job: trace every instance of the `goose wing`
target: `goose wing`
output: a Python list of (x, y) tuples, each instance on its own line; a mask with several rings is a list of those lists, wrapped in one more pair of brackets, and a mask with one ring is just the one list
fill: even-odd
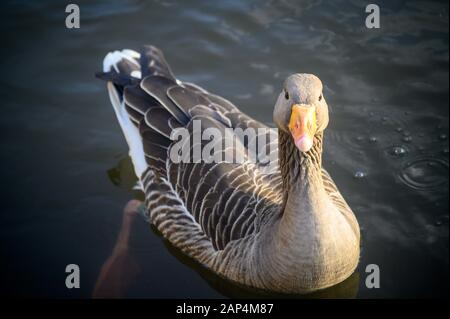
[[(152, 170), (161, 172), (182, 204), (185, 212), (211, 243), (214, 250), (223, 250), (230, 241), (243, 238), (257, 232), (266, 219), (278, 212), (281, 201), (281, 175), (277, 172), (265, 172), (264, 166), (249, 160), (247, 151), (248, 143), (237, 142), (232, 148), (219, 147), (208, 151), (212, 161), (205, 161), (204, 154), (207, 147), (213, 145), (225, 146), (226, 129), (238, 127), (247, 128), (246, 123), (258, 126), (257, 122), (242, 114), (236, 107), (226, 100), (197, 87), (179, 82), (170, 82), (165, 79), (150, 76), (141, 81), (140, 88), (159, 101), (161, 108), (157, 111), (166, 110), (165, 116), (155, 116), (153, 108), (145, 113), (145, 120), (141, 124), (141, 130), (153, 129), (161, 133), (167, 138), (174, 128), (184, 128), (190, 138), (181, 148), (188, 152), (190, 159), (197, 150), (203, 152), (201, 161), (195, 162), (191, 160), (185, 162), (172, 161), (170, 154), (175, 151), (176, 142), (171, 141), (164, 152), (152, 142), (153, 135), (143, 136), (146, 155), (152, 160), (148, 163), (153, 166)], [(151, 217), (160, 231), (170, 233), (175, 229), (181, 230), (175, 223), (168, 223), (162, 216), (157, 214), (149, 206)], [(202, 136), (211, 127), (221, 134), (211, 136), (211, 140), (193, 140), (196, 128)], [(226, 160), (238, 157), (243, 160), (239, 163)], [(161, 206), (161, 200), (155, 204)]]
[[(227, 100), (191, 83), (184, 83), (175, 79), (160, 50), (154, 47), (146, 47), (141, 51), (139, 60), (141, 77), (127, 78), (125, 74), (119, 72), (126, 67), (118, 67), (98, 75), (114, 83), (119, 98), (130, 119), (138, 130), (141, 138), (146, 162), (148, 167), (140, 177), (146, 197), (146, 203), (151, 221), (164, 236), (187, 253), (205, 263), (216, 251), (224, 249), (231, 241), (238, 240), (256, 233), (265, 222), (279, 213), (282, 197), (281, 178), (277, 165), (269, 165), (253, 161), (248, 157), (248, 148), (251, 143), (251, 139), (235, 143), (234, 147), (211, 149), (215, 161), (181, 162), (173, 161), (170, 155), (180, 144), (170, 138), (175, 129), (183, 128), (190, 137), (194, 136), (194, 130), (199, 129), (202, 135), (212, 128), (220, 135), (212, 136), (213, 144), (225, 146), (226, 130), (236, 128), (257, 130), (268, 127), (239, 111), (237, 107)], [(190, 154), (198, 147), (203, 150), (212, 144), (210, 140), (195, 141), (191, 138), (182, 148)], [(277, 153), (277, 139), (270, 144), (267, 139), (262, 142), (273, 153)], [(237, 163), (226, 159), (239, 157), (241, 161)], [(200, 127), (196, 128), (196, 123), (200, 123)], [(268, 135), (267, 131), (260, 134)]]
[(339, 210), (343, 214), (347, 220), (349, 224), (359, 239), (360, 231), (358, 223), (354, 214), (353, 214), (351, 209), (339, 191), (335, 183), (329, 174), (326, 170), (322, 168), (322, 178), (324, 187), (328, 195)]

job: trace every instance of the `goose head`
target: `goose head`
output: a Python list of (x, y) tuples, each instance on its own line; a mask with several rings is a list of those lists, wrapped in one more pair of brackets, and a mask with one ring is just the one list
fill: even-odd
[(275, 106), (273, 116), (274, 122), (279, 129), (292, 136), (292, 141), (301, 152), (308, 152), (314, 144), (314, 138), (316, 134), (324, 130), (328, 124), (328, 107), (323, 94), (323, 86), (321, 81), (317, 76), (310, 74), (293, 74), (286, 79), (283, 85), (283, 89), (279, 95)]

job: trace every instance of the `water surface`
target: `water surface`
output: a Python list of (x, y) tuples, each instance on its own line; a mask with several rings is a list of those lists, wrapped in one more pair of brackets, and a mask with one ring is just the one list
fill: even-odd
[[(364, 25), (366, 2), (357, 1), (208, 1), (201, 6), (195, 1), (77, 1), (81, 9), (81, 29), (65, 29), (65, 2), (47, 1), (2, 1), (0, 8), (2, 37), (0, 93), (2, 114), (0, 118), (2, 198), (0, 218), (0, 294), (7, 296), (50, 297), (90, 297), (103, 264), (113, 249), (122, 221), (122, 208), (129, 199), (136, 197), (126, 144), (109, 103), (104, 84), (93, 77), (107, 51), (124, 48), (138, 49), (141, 44), (154, 44), (162, 49), (179, 79), (193, 82), (228, 98), (244, 111), (261, 121), (271, 124), (273, 105), (285, 77), (295, 71), (317, 74), (325, 84), (325, 95), (331, 110), (329, 126), (325, 134), (324, 164), (357, 216), (362, 230), (362, 253), (358, 272), (345, 283), (317, 297), (448, 297), (449, 234), (448, 201), (448, 108), (449, 100), (448, 1), (377, 1), (381, 8), (381, 30), (366, 29)], [(213, 297), (260, 296), (257, 292), (236, 287), (204, 271), (169, 245), (142, 219), (135, 219), (132, 228), (129, 252), (137, 273), (123, 293), (123, 297)], [(65, 287), (65, 266), (72, 262), (81, 267), (81, 288), (69, 290)], [(381, 289), (367, 289), (365, 267), (373, 263), (379, 265), (381, 272)]]

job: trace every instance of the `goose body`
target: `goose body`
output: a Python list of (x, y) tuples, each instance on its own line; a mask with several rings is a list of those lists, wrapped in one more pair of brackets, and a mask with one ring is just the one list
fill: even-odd
[[(252, 287), (284, 293), (308, 293), (334, 285), (344, 280), (353, 273), (358, 263), (360, 233), (356, 218), (321, 163), (323, 132), (328, 122), (326, 103), (321, 94), (321, 83), (315, 76), (300, 74), (287, 78), (274, 110), (274, 121), (278, 128), (277, 139), (268, 141), (266, 147), (278, 155), (278, 161), (271, 167), (251, 160), (244, 154), (244, 160), (238, 163), (222, 160), (211, 162), (173, 162), (169, 154), (175, 143), (170, 134), (179, 127), (193, 133), (195, 120), (201, 120), (201, 133), (210, 127), (220, 131), (239, 128), (268, 129), (268, 127), (243, 113), (229, 101), (193, 84), (179, 81), (174, 76), (161, 51), (153, 46), (146, 46), (138, 53), (130, 50), (116, 51), (108, 54), (104, 60), (103, 71), (97, 76), (107, 81), (108, 92), (120, 125), (127, 141), (134, 167), (144, 193), (149, 220), (173, 245), (217, 274), (237, 283)], [(232, 151), (245, 153), (249, 143), (238, 143)], [(313, 94), (320, 94), (318, 102), (314, 100)], [(207, 141), (201, 140), (199, 146), (206, 146)], [(222, 156), (231, 151), (225, 147)]]

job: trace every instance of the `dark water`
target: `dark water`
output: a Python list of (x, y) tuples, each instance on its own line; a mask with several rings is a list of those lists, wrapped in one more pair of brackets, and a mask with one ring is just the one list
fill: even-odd
[[(93, 77), (94, 72), (100, 70), (103, 57), (109, 50), (138, 47), (149, 42), (162, 48), (178, 77), (198, 84), (231, 100), (247, 113), (270, 124), (274, 102), (285, 76), (296, 71), (317, 74), (326, 85), (325, 94), (331, 109), (331, 121), (326, 133), (324, 163), (357, 216), (362, 230), (362, 253), (358, 272), (346, 282), (317, 297), (448, 297), (449, 242), (448, 187), (449, 22), (447, 1), (377, 1), (381, 8), (381, 30), (366, 29), (364, 25), (366, 2), (362, 1), (208, 1), (202, 6), (192, 1), (77, 1), (81, 9), (81, 29), (65, 29), (65, 1), (2, 1), (0, 21), (2, 35), (0, 95), (1, 101), (0, 133), (1, 141), (0, 293), (6, 296), (51, 297), (90, 297), (101, 268), (113, 249), (122, 221), (122, 208), (129, 199), (138, 196), (131, 190), (134, 180), (127, 155), (127, 148), (109, 102), (104, 85)], [(235, 287), (205, 272), (166, 243), (139, 217), (132, 225), (128, 254), (122, 271), (136, 270), (122, 294), (127, 297), (194, 297), (252, 296), (256, 293)], [(65, 287), (65, 265), (77, 263), (81, 270), (81, 288), (69, 290)], [(368, 289), (365, 285), (365, 266), (373, 263), (381, 268), (381, 289)]]

